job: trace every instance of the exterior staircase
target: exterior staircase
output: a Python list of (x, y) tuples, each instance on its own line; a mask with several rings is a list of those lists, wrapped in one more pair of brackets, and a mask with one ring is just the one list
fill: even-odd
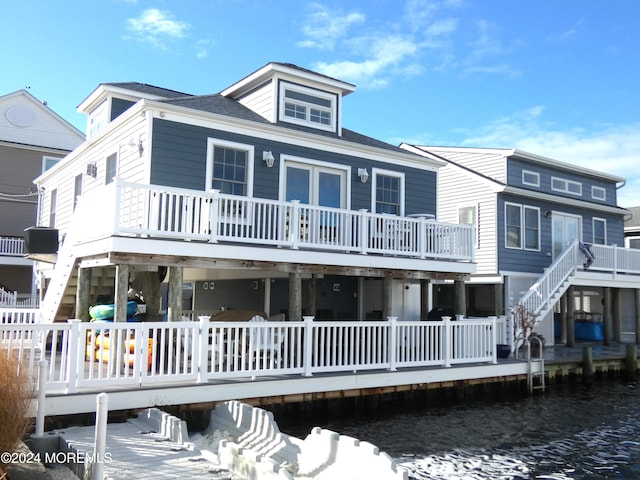
[[(84, 237), (83, 232), (90, 223), (86, 221), (93, 214), (92, 205), (85, 197), (81, 197), (78, 202), (70, 226), (63, 238), (62, 243), (58, 251), (56, 264), (48, 281), (46, 291), (40, 306), (42, 322), (49, 323), (66, 320), (77, 316), (75, 310), (77, 285), (78, 281), (78, 259), (76, 255), (77, 243)], [(103, 272), (97, 282), (93, 281), (91, 287), (92, 300), (96, 299), (99, 294), (112, 293), (110, 289), (106, 293), (104, 289), (113, 285), (113, 281), (109, 284), (108, 279), (115, 277), (114, 269), (110, 267), (103, 267)]]
[(525, 306), (526, 310), (534, 314), (537, 319), (536, 324), (546, 317), (552, 311), (554, 307), (569, 287), (579, 268), (582, 267), (581, 260), (582, 254), (579, 242), (576, 240), (567, 248), (563, 252), (544, 272), (539, 278), (521, 298), (517, 303)]

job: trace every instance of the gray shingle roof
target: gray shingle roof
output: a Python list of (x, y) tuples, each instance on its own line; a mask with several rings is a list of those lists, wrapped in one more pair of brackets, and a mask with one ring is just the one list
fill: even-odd
[(177, 91), (143, 83), (135, 82), (117, 82), (113, 83), (103, 83), (103, 85), (107, 85), (142, 93), (161, 97), (170, 98), (190, 97), (194, 95)]
[[(213, 113), (264, 124), (272, 124), (268, 120), (236, 101), (220, 94), (200, 95), (193, 95), (142, 83), (134, 82), (122, 82), (120, 83), (109, 83), (103, 84), (138, 92), (163, 97), (160, 102), (206, 112)], [(396, 146), (353, 131), (343, 128), (341, 137), (331, 132), (327, 132), (293, 124), (277, 123), (279, 127), (293, 130), (304, 131), (308, 133), (339, 139), (353, 143), (359, 144), (401, 153), (406, 155), (411, 153)], [(295, 68), (305, 71), (306, 70), (291, 64), (280, 64)]]

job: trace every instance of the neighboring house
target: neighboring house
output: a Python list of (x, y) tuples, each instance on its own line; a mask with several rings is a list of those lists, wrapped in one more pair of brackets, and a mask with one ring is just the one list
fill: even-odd
[(37, 224), (37, 213), (38, 193), (33, 180), (64, 157), (84, 141), (84, 135), (24, 89), (0, 97), (0, 191), (0, 304), (12, 303), (16, 292), (20, 302), (28, 301), (35, 292), (33, 273), (33, 261), (24, 258), (24, 230)]
[[(637, 315), (635, 311), (634, 290), (640, 287), (636, 262), (619, 260), (616, 265), (605, 246), (625, 246), (623, 224), (631, 212), (617, 205), (617, 190), (625, 183), (623, 178), (514, 149), (464, 148), (421, 146), (402, 144), (402, 148), (434, 160), (444, 161), (448, 165), (439, 170), (438, 221), (474, 225), (477, 269), (466, 284), (467, 315), (501, 315), (509, 312), (531, 286), (535, 289), (544, 283), (541, 276), (576, 241), (588, 244), (597, 258), (590, 268), (567, 273), (568, 281), (561, 280), (558, 292), (551, 292), (552, 299), (543, 298), (539, 304), (540, 324), (537, 329), (551, 345), (555, 336), (563, 336), (550, 320), (554, 310), (558, 319), (561, 306), (560, 295), (572, 285), (575, 298), (576, 319), (599, 320), (608, 315), (606, 307), (612, 294), (614, 308), (618, 313), (613, 328), (617, 337), (634, 332)], [(439, 286), (434, 286), (434, 304), (450, 304), (453, 289), (444, 282)], [(634, 267), (636, 276), (615, 271)], [(584, 254), (578, 251), (578, 257), (584, 260)], [(577, 331), (577, 339), (581, 339), (581, 333)], [(536, 295), (546, 296), (536, 290)]]
[[(355, 86), (290, 64), (270, 63), (217, 94), (197, 96), (139, 83), (107, 83), (99, 85), (78, 107), (88, 115), (87, 141), (35, 181), (43, 193), (40, 199), (39, 224), (60, 230), (61, 247), (30, 254), (57, 262), (41, 270), (50, 284), (42, 306), (46, 321), (85, 317), (88, 306), (100, 296), (114, 297), (117, 311), (124, 315), (122, 299), (131, 284), (148, 299), (152, 292), (143, 286), (149, 272), (169, 270), (161, 305), (171, 319), (179, 318), (183, 311), (251, 310), (298, 319), (307, 314), (320, 319), (382, 318), (388, 316), (418, 320), (429, 310), (429, 282), (443, 279), (461, 283), (474, 271), (472, 226), (439, 224), (428, 220), (435, 217), (438, 169), (447, 164), (442, 160), (426, 158), (346, 129), (342, 124), (343, 98), (355, 90)], [(155, 298), (147, 308), (156, 311)]]
[(640, 249), (640, 206), (628, 208), (631, 213), (631, 216), (625, 219), (624, 227), (625, 247), (629, 248)]

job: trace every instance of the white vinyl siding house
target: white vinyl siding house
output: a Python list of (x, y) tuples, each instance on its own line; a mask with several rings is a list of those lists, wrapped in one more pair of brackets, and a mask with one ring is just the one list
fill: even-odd
[[(453, 165), (448, 165), (439, 170), (438, 179), (438, 212), (437, 217), (439, 221), (454, 223), (461, 223), (459, 215), (460, 208), (472, 205), (476, 207), (476, 242), (477, 246), (475, 254), (477, 265), (477, 275), (497, 275), (497, 231), (496, 226), (497, 212), (494, 198), (496, 194), (492, 192), (493, 186), (490, 182)], [(465, 186), (465, 198), (462, 202), (453, 191), (459, 189), (455, 185), (456, 180), (462, 182)]]

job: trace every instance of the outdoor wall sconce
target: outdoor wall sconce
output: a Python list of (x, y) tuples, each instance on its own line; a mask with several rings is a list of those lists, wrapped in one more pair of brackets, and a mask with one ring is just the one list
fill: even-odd
[(275, 161), (275, 157), (271, 151), (263, 151), (263, 159), (265, 162), (268, 168), (274, 167), (273, 166)]
[(136, 141), (133, 137), (131, 137), (128, 142), (128, 146), (130, 146), (133, 150), (137, 147), (140, 158), (142, 156), (144, 152), (144, 148), (140, 136), (137, 142)]
[(552, 212), (550, 211), (545, 211), (544, 214), (545, 218), (549, 218), (552, 214)]
[(369, 175), (369, 174), (366, 168), (358, 168), (358, 176), (359, 176), (362, 183), (366, 183), (368, 181)]

